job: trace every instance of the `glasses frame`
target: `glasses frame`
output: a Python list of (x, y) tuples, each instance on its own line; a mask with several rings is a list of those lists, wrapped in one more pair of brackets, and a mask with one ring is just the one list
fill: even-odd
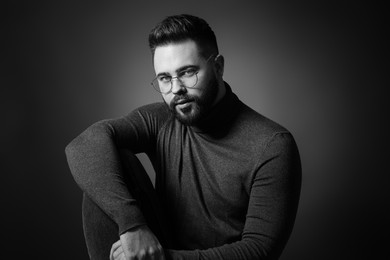
[[(150, 84), (151, 84), (154, 90), (162, 94), (167, 94), (171, 92), (172, 90), (173, 84), (173, 80), (177, 80), (186, 88), (195, 88), (195, 87), (197, 84), (199, 79), (197, 74), (198, 74), (200, 70), (197, 70), (192, 77), (195, 76), (196, 78), (195, 84), (193, 86), (189, 87), (184, 85), (182, 80), (181, 77), (182, 76), (177, 76), (171, 77), (170, 82), (170, 89), (167, 91), (161, 91), (158, 82), (158, 77), (155, 77)], [(208, 59), (207, 57), (206, 64), (207, 64), (212, 57), (218, 54), (211, 54)], [(156, 87), (154, 83), (155, 82), (156, 82), (157, 80)]]

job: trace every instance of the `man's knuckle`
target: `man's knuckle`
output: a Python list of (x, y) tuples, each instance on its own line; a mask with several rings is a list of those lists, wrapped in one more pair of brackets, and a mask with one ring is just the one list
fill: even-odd
[(137, 253), (135, 252), (130, 252), (128, 255), (128, 259), (136, 259), (137, 255)]
[(145, 249), (141, 249), (138, 254), (138, 256), (143, 257), (146, 255), (146, 250)]
[(154, 255), (158, 253), (158, 252), (159, 251), (154, 248), (150, 247), (148, 250), (148, 254), (150, 255)]

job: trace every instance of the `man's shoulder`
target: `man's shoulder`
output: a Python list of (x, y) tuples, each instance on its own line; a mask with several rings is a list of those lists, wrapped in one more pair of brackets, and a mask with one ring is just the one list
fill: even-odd
[(278, 133), (289, 133), (289, 131), (283, 126), (281, 124), (258, 112), (243, 103), (243, 107), (241, 115), (241, 122), (245, 127), (249, 131), (258, 136), (272, 136)]
[[(267, 147), (271, 146), (279, 151), (292, 149), (296, 149), (296, 146), (294, 138), (290, 131), (279, 123), (246, 106), (243, 109), (239, 120), (241, 125), (239, 128), (241, 132), (240, 133), (241, 141), (250, 152), (252, 154), (263, 154), (264, 150)], [(243, 141), (243, 136), (245, 137)]]
[(133, 123), (137, 125), (144, 126), (155, 129), (160, 129), (169, 119), (171, 115), (169, 109), (165, 103), (161, 102), (155, 102), (157, 103), (152, 103), (141, 106), (133, 110), (128, 114), (124, 118), (128, 121)]
[(167, 105), (162, 102), (153, 102), (155, 103), (151, 103), (143, 105), (137, 108), (136, 110), (151, 112), (154, 112), (164, 110), (168, 110)]
[(166, 104), (162, 102), (154, 102), (156, 103), (152, 103), (141, 106), (134, 110), (133, 113), (140, 113), (140, 114), (145, 116), (165, 119), (169, 117), (170, 116), (170, 112)]

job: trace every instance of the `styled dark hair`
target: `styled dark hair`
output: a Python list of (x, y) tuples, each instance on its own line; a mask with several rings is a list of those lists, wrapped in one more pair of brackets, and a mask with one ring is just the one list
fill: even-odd
[(165, 45), (172, 43), (177, 43), (189, 40), (195, 41), (200, 49), (201, 55), (207, 59), (212, 54), (218, 54), (218, 48), (215, 34), (205, 20), (201, 19), (201, 18), (186, 14), (169, 16), (162, 21), (154, 28), (152, 30), (149, 35), (149, 46), (153, 56), (156, 48)]

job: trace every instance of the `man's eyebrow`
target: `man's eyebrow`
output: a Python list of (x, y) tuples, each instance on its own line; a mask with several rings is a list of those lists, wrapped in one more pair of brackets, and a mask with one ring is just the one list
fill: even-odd
[(170, 74), (165, 72), (161, 72), (157, 74), (156, 77), (163, 76), (170, 76)]
[[(176, 74), (177, 74), (188, 69), (199, 69), (199, 66), (195, 65), (186, 65), (181, 67), (175, 70)], [(156, 77), (163, 76), (171, 76), (170, 73), (165, 72), (161, 72), (157, 74)]]
[(181, 67), (175, 71), (177, 72), (175, 73), (178, 73), (182, 71), (184, 71), (188, 69), (199, 69), (199, 66), (195, 65), (188, 65)]

